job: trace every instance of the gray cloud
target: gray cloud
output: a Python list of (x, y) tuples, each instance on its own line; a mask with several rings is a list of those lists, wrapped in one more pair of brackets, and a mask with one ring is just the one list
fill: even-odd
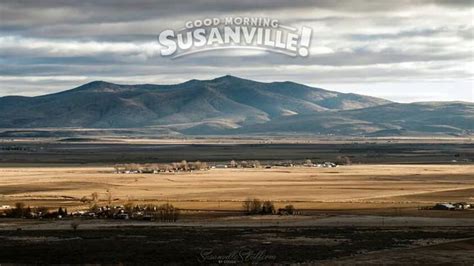
[[(359, 87), (380, 82), (397, 84), (403, 81), (403, 88), (407, 88), (407, 80), (415, 86), (426, 83), (453, 81), (466, 86), (472, 85), (473, 69), (473, 1), (410, 0), (392, 1), (350, 0), (345, 1), (319, 0), (258, 0), (226, 1), (206, 0), (194, 1), (172, 0), (151, 1), (147, 0), (63, 1), (56, 0), (30, 1), (7, 1), (0, 2), (0, 96), (11, 94), (36, 95), (70, 88), (92, 80), (102, 79), (122, 83), (172, 83), (194, 78), (211, 78), (219, 75), (230, 74), (266, 81), (277, 80), (290, 80), (311, 84), (359, 84)], [(305, 25), (313, 28), (312, 53), (308, 58), (292, 58), (282, 55), (257, 52), (237, 51), (213, 52), (172, 60), (160, 57), (156, 36), (161, 30), (169, 28), (178, 29), (188, 19), (230, 15), (265, 16), (279, 19), (288, 25), (300, 26)], [(383, 87), (393, 89), (396, 85)]]

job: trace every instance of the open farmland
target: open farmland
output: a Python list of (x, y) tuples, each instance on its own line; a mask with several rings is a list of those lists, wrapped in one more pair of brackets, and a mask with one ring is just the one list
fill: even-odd
[[(439, 262), (469, 265), (474, 261), (472, 254), (474, 234), (474, 210), (445, 211), (419, 210), (418, 206), (431, 206), (437, 202), (474, 201), (474, 165), (355, 165), (332, 168), (295, 167), (264, 169), (215, 169), (191, 172), (150, 174), (115, 174), (112, 166), (20, 166), (0, 168), (1, 204), (12, 204), (21, 201), (31, 206), (66, 207), (70, 210), (89, 208), (91, 203), (82, 203), (81, 199), (97, 192), (99, 205), (113, 204), (117, 205), (132, 202), (137, 204), (169, 202), (183, 210), (177, 223), (153, 221), (69, 218), (63, 219), (0, 219), (0, 260), (4, 262), (41, 263), (59, 263), (64, 256), (72, 263), (120, 263), (125, 261), (140, 264), (166, 263), (173, 264), (218, 264), (220, 255), (228, 258), (227, 264), (271, 264), (275, 261), (289, 263), (299, 262), (324, 265), (349, 264), (355, 259), (371, 264), (409, 264), (414, 261), (420, 264), (431, 264)], [(241, 212), (242, 202), (249, 197), (273, 200), (277, 208), (291, 203), (300, 211), (300, 215), (245, 215)], [(71, 229), (72, 222), (80, 226), (77, 231)]]
[[(422, 264), (438, 262), (472, 264), (474, 209), (450, 211), (422, 209), (440, 202), (474, 202), (474, 165), (470, 163), (472, 156), (471, 145), (438, 146), (408, 145), (374, 145), (371, 151), (355, 145), (274, 146), (270, 145), (163, 146), (131, 145), (69, 145), (17, 144), (14, 148), (1, 150), (0, 179), (0, 205), (14, 205), (17, 201), (32, 207), (47, 207), (54, 211), (60, 206), (71, 212), (89, 209), (95, 204), (99, 206), (133, 204), (138, 205), (171, 203), (181, 210), (179, 221), (171, 223), (158, 221), (103, 219), (80, 217), (68, 217), (61, 219), (0, 218), (0, 262), (59, 263), (64, 256), (72, 263), (110, 263), (133, 262), (139, 264), (167, 263), (176, 264), (217, 264), (216, 256), (230, 256), (229, 264), (253, 263), (270, 264), (276, 261), (288, 263), (301, 262), (331, 265), (339, 263), (348, 264), (355, 258), (368, 263), (409, 263), (416, 255), (416, 262)], [(150, 174), (134, 173), (115, 173), (113, 162), (163, 162), (172, 159), (215, 159), (219, 157), (223, 161), (248, 158), (266, 160), (300, 159), (309, 158), (318, 161), (336, 159), (340, 155), (349, 155), (355, 164), (330, 168), (307, 167), (237, 168), (219, 168), (199, 171)], [(298, 211), (298, 215), (247, 215), (242, 212), (243, 202), (250, 197), (273, 201), (277, 209), (292, 204)], [(70, 227), (75, 223), (79, 226), (78, 231)], [(97, 199), (91, 203), (92, 195), (97, 195)], [(289, 157), (279, 157), (279, 151)]]
[(474, 201), (474, 165), (354, 165), (333, 168), (288, 167), (265, 169), (215, 169), (185, 173), (133, 174), (116, 174), (112, 167), (105, 166), (21, 167), (0, 167), (0, 191), (2, 204), (13, 204), (20, 201), (32, 206), (88, 208), (88, 204), (81, 202), (81, 198), (88, 197), (93, 193), (99, 194), (99, 204), (105, 204), (112, 198), (113, 204), (170, 202), (182, 209), (203, 210), (239, 211), (244, 200), (251, 197), (274, 201), (277, 206), (290, 203), (303, 210), (352, 210), (377, 209), (382, 212), (395, 208), (404, 209), (431, 205), (437, 202)]

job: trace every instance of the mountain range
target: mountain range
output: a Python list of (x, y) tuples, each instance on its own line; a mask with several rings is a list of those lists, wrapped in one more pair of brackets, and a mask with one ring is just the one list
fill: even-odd
[(307, 86), (292, 82), (281, 82), (263, 83), (231, 76), (224, 76), (210, 80), (191, 80), (180, 84), (170, 85), (122, 85), (99, 81), (91, 82), (70, 90), (52, 94), (34, 97), (8, 96), (0, 98), (0, 128), (95, 128), (104, 129), (145, 128), (174, 134), (203, 135), (262, 134), (268, 135), (283, 134), (365, 136), (442, 135), (471, 135), (474, 129), (474, 104), (467, 102), (430, 102), (401, 104), (378, 98), (349, 93), (341, 93)]

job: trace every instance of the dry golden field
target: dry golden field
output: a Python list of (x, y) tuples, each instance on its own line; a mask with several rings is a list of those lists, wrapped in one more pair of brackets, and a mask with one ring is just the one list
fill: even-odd
[[(161, 261), (165, 258), (170, 261), (195, 261), (202, 249), (212, 248), (218, 254), (229, 254), (229, 250), (241, 250), (243, 245), (253, 250), (263, 250), (279, 260), (316, 263), (322, 265), (351, 264), (355, 261), (371, 264), (411, 264), (430, 265), (438, 263), (472, 265), (474, 209), (454, 211), (419, 210), (419, 206), (431, 206), (437, 202), (474, 202), (474, 165), (442, 165), (438, 164), (388, 165), (345, 165), (337, 168), (308, 168), (304, 167), (259, 169), (214, 169), (189, 173), (145, 174), (116, 174), (111, 166), (59, 166), (39, 167), (23, 165), (0, 166), (0, 205), (12, 205), (16, 202), (23, 202), (30, 206), (67, 207), (69, 211), (88, 208), (94, 203), (80, 201), (97, 193), (99, 205), (133, 203), (137, 204), (170, 202), (183, 210), (179, 221), (171, 224), (155, 221), (104, 219), (92, 219), (72, 217), (64, 219), (27, 219), (5, 218), (0, 220), (0, 259), (7, 261), (18, 261), (17, 251), (29, 256), (19, 257), (27, 262), (55, 262), (64, 257), (81, 263), (86, 255), (93, 261), (112, 261), (119, 256), (118, 262), (137, 257), (147, 262)], [(242, 215), (242, 201), (250, 197), (257, 197), (263, 200), (273, 200), (277, 208), (292, 204), (301, 211), (301, 215)], [(80, 225), (78, 231), (70, 229), (73, 223)]]
[(146, 174), (115, 174), (112, 167), (87, 167), (83, 166), (71, 167), (0, 167), (0, 205), (13, 204), (20, 201), (32, 206), (87, 208), (89, 203), (83, 203), (79, 200), (84, 197), (90, 198), (95, 191), (99, 196), (99, 204), (106, 204), (111, 198), (114, 204), (133, 202), (138, 204), (147, 203), (171, 202), (179, 208), (202, 210), (239, 210), (243, 200), (249, 197), (275, 201), (277, 208), (290, 203), (300, 209), (311, 210), (352, 210), (357, 209), (361, 211), (373, 209), (414, 208), (418, 206), (429, 206), (436, 202), (474, 201), (474, 165), (355, 165), (333, 168), (306, 168), (302, 167), (262, 169), (217, 169), (188, 173)]

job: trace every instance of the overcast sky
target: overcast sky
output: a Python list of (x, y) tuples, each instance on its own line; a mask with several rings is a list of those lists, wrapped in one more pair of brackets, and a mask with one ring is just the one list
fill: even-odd
[[(39, 95), (69, 89), (96, 79), (125, 84), (149, 83), (170, 84), (193, 79), (207, 79), (228, 74), (261, 81), (278, 81), (289, 80), (327, 89), (376, 96), (402, 102), (446, 100), (474, 101), (473, 71), (474, 67), (474, 26), (474, 1), (408, 0), (387, 1), (363, 0), (336, 1), (332, 0), (238, 0), (226, 1), (200, 0), (196, 1), (166, 0), (155, 1), (143, 0), (134, 1), (116, 0), (97, 1), (89, 0), (74, 1), (34, 0), (29, 1), (1, 0), (0, 8), (0, 95)], [(311, 27), (313, 31), (310, 56), (306, 58), (293, 58), (283, 55), (259, 51), (225, 50), (198, 54), (177, 59), (160, 57), (157, 35), (164, 29), (181, 29), (187, 20), (214, 17), (238, 16), (255, 16), (276, 18), (283, 24), (299, 28), (303, 26)]]

